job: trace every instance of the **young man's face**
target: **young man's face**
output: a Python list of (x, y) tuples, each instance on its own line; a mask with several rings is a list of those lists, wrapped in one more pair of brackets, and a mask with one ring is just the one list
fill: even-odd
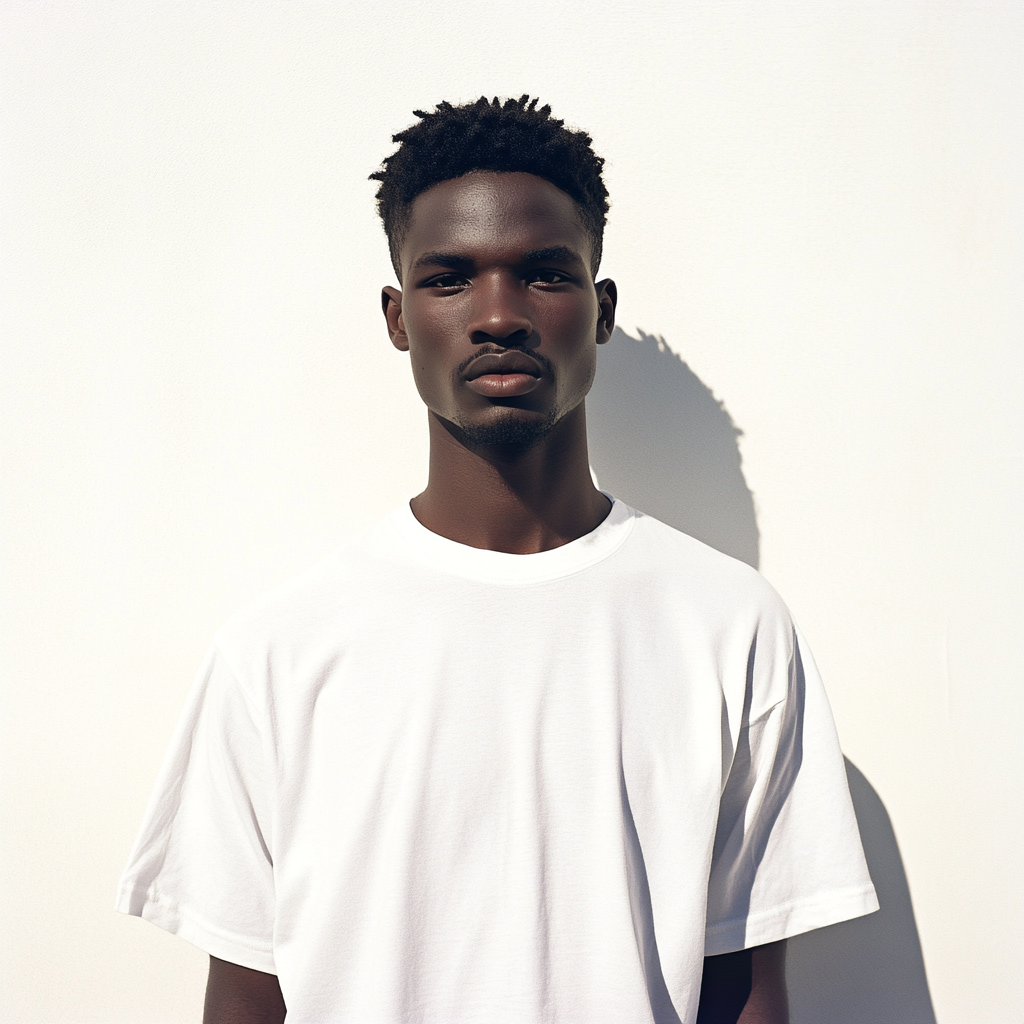
[(608, 340), (614, 323), (615, 287), (609, 280), (595, 285), (590, 273), (591, 243), (572, 200), (549, 181), (526, 173), (475, 172), (439, 184), (416, 198), (401, 252), (403, 291), (386, 287), (382, 298), (392, 340), (397, 348), (409, 351), (416, 385), (430, 412), (458, 428), (470, 443), (527, 445), (547, 433), (581, 403), (592, 385), (596, 364), (596, 345)]

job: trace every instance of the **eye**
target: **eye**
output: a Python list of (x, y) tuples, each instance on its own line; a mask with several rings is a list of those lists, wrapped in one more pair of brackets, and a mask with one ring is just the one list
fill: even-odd
[(528, 283), (560, 284), (569, 282), (573, 279), (567, 274), (557, 270), (549, 269), (532, 271), (527, 278)]
[(467, 282), (465, 277), (454, 272), (450, 272), (435, 276), (424, 282), (424, 286), (442, 290), (450, 290), (465, 286)]

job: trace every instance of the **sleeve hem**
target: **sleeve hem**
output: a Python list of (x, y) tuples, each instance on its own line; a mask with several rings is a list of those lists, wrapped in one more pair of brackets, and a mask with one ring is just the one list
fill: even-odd
[(878, 910), (879, 906), (873, 886), (869, 884), (794, 901), (743, 918), (710, 924), (706, 927), (704, 956), (711, 956), (782, 940), (806, 932), (869, 914)]
[(241, 966), (271, 974), (276, 974), (272, 945), (230, 932), (206, 921), (192, 910), (157, 892), (126, 885), (119, 894), (115, 907), (119, 912), (147, 920), (160, 928), (189, 942), (210, 955)]

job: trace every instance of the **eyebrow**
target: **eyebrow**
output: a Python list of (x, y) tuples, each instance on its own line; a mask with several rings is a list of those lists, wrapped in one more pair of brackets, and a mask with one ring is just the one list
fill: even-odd
[[(453, 270), (465, 270), (474, 267), (474, 261), (469, 257), (455, 252), (431, 251), (422, 254), (414, 261), (413, 268), (432, 267), (442, 267)], [(585, 265), (583, 259), (578, 253), (566, 246), (555, 246), (528, 251), (519, 258), (521, 263), (536, 263), (549, 261)]]
[(473, 265), (473, 260), (466, 256), (457, 253), (433, 251), (421, 254), (414, 262), (413, 267), (418, 268), (428, 266), (439, 266), (454, 270), (470, 269)]
[(529, 251), (523, 254), (521, 261), (525, 263), (532, 263), (552, 261), (585, 265), (582, 257), (575, 251), (565, 246), (556, 246)]

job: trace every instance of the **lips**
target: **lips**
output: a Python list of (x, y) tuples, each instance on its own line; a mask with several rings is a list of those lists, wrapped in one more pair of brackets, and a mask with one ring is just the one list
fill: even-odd
[(469, 388), (484, 397), (492, 399), (516, 398), (534, 390), (540, 385), (543, 368), (537, 360), (520, 351), (510, 351), (498, 354), (484, 354), (475, 359), (467, 369), (464, 376)]
[(526, 375), (539, 378), (543, 371), (538, 361), (521, 351), (509, 351), (504, 353), (481, 355), (470, 364), (465, 374), (466, 381), (472, 381), (484, 376)]

